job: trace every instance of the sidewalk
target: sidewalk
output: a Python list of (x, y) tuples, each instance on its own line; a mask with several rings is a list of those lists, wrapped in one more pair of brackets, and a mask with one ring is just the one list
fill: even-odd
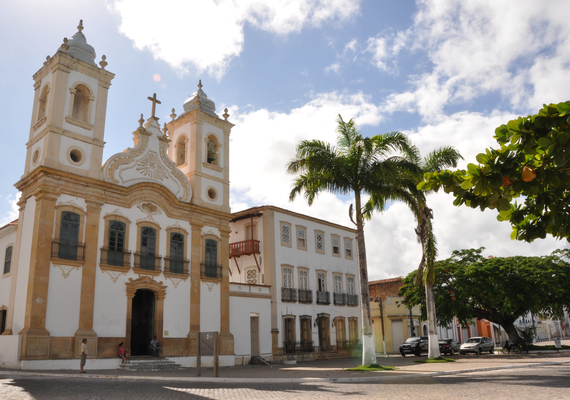
[(81, 374), (77, 371), (40, 371), (0, 369), (0, 375), (18, 375), (91, 378), (102, 379), (135, 379), (158, 380), (249, 383), (270, 382), (277, 383), (286, 382), (327, 381), (341, 382), (370, 381), (455, 374), (478, 371), (495, 370), (570, 363), (570, 353), (543, 354), (506, 355), (498, 354), (454, 356), (457, 362), (443, 363), (417, 363), (413, 361), (425, 359), (425, 357), (378, 356), (378, 364), (385, 366), (396, 366), (396, 371), (364, 372), (352, 372), (342, 370), (360, 365), (360, 360), (354, 359), (304, 362), (293, 365), (276, 364), (269, 366), (261, 365), (249, 366), (220, 367), (219, 378), (213, 377), (213, 368), (202, 368), (202, 377), (196, 377), (196, 368), (187, 368), (182, 370), (165, 372), (141, 372), (117, 370), (106, 370), (88, 371), (89, 360), (85, 368), (88, 374)]

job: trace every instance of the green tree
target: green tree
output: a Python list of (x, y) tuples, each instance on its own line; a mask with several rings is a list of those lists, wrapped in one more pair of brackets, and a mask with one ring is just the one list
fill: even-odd
[(455, 197), (454, 205), (465, 205), (483, 210), (489, 208), (499, 210), (498, 220), (510, 222), (513, 228), (511, 238), (531, 242), (538, 238), (545, 238), (547, 234), (570, 241), (570, 154), (568, 147), (570, 136), (570, 101), (557, 104), (545, 105), (537, 114), (512, 120), (496, 129), (494, 137), (500, 146), (498, 149), (488, 149), (476, 156), (477, 164), (469, 163), (467, 169), (453, 172), (447, 171), (426, 174), (425, 181), (419, 188), (438, 190), (442, 186), (447, 193), (452, 193)]
[(405, 203), (413, 213), (417, 226), (415, 230), (418, 242), (422, 245), (422, 257), (417, 271), (416, 282), (418, 286), (423, 284), (426, 297), (426, 308), (428, 325), (429, 341), (428, 358), (435, 358), (440, 356), (439, 343), (437, 332), (437, 320), (433, 289), (435, 282), (435, 273), (434, 266), (437, 255), (437, 242), (432, 228), (433, 210), (428, 207), (426, 196), (434, 191), (430, 190), (419, 190), (418, 185), (421, 181), (425, 173), (433, 173), (449, 167), (456, 167), (458, 160), (463, 158), (454, 147), (444, 147), (433, 151), (417, 162), (417, 169), (420, 173), (416, 173), (404, 175), (399, 182), (401, 186), (393, 197)]
[[(450, 258), (435, 263), (435, 276), (434, 295), (439, 325), (447, 326), (455, 315), (462, 324), (467, 324), (474, 318), (486, 319), (502, 326), (513, 342), (522, 342), (514, 323), (518, 317), (530, 312), (550, 317), (563, 316), (563, 308), (570, 306), (570, 265), (567, 261), (570, 255), (570, 250), (557, 250), (549, 256), (537, 257), (517, 257), (485, 258), (481, 255), (483, 248), (453, 252)], [(415, 286), (416, 270), (406, 277), (399, 294), (404, 297), (407, 306), (420, 305), (425, 319), (426, 313), (424, 288)]]
[[(346, 195), (354, 195), (354, 206), (350, 205), (349, 214), (351, 219), (356, 226), (357, 237), (362, 317), (363, 352), (362, 359), (363, 365), (368, 365), (376, 362), (370, 305), (364, 227), (364, 221), (372, 216), (373, 211), (382, 211), (389, 199), (393, 196), (403, 174), (419, 173), (416, 168), (417, 151), (404, 134), (393, 132), (364, 138), (359, 132), (355, 122), (351, 119), (346, 123), (339, 114), (337, 121), (337, 142), (336, 147), (322, 141), (314, 140), (304, 140), (296, 147), (296, 156), (288, 165), (288, 173), (299, 174), (294, 180), (293, 188), (290, 194), (290, 201), (302, 192), (309, 205), (312, 205), (317, 195), (322, 192), (336, 193)], [(371, 198), (366, 204), (362, 204), (362, 196), (367, 194)]]

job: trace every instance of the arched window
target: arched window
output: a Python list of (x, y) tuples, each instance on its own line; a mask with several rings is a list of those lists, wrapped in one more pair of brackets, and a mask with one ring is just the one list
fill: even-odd
[(4, 272), (2, 273), (6, 274), (10, 273), (11, 267), (11, 262), (13, 246), (10, 246), (6, 248), (5, 255)]
[(64, 211), (61, 215), (60, 231), (59, 240), (58, 259), (77, 260), (78, 246), (80, 219), (80, 215), (69, 211)]
[(46, 84), (42, 90), (41, 94), (38, 101), (38, 106), (37, 121), (39, 121), (40, 120), (46, 116), (47, 104), (47, 97), (49, 92), (49, 88)]
[(186, 164), (186, 137), (182, 134), (177, 140), (176, 147), (175, 145), (176, 154), (175, 164), (178, 166)]
[(109, 224), (109, 237), (108, 244), (107, 263), (108, 265), (123, 266), (124, 264), (125, 238), (126, 228), (126, 224), (122, 222), (113, 220)]
[(89, 123), (89, 116), (91, 96), (90, 90), (86, 86), (79, 84), (72, 90), (73, 98), (71, 117), (77, 120), (84, 122)]
[(149, 227), (143, 227), (141, 228), (140, 261), (140, 269), (146, 269), (153, 270), (155, 269), (156, 243), (156, 229)]
[(206, 277), (217, 278), (221, 278), (221, 272), (218, 267), (218, 241), (211, 239), (206, 239), (205, 242), (204, 275)]
[(170, 272), (175, 273), (183, 273), (184, 269), (184, 235), (180, 233), (172, 232), (170, 235)]
[(209, 139), (207, 143), (207, 163), (215, 165), (218, 165), (218, 159), (216, 149), (216, 143), (211, 139)]
[(423, 336), (428, 336), (428, 330), (427, 325), (424, 325), (423, 328)]

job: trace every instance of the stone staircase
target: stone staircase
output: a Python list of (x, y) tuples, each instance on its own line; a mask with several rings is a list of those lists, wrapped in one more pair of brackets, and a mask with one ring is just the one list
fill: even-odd
[(120, 365), (120, 369), (124, 370), (133, 371), (171, 371), (183, 369), (181, 365), (167, 359), (163, 357), (140, 357), (136, 356), (130, 358), (124, 363)]

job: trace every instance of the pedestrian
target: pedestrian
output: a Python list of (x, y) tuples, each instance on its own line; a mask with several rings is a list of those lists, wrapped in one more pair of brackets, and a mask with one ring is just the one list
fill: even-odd
[(124, 349), (124, 344), (125, 343), (121, 342), (118, 347), (118, 357), (122, 359), (122, 365), (128, 358), (125, 348)]
[(86, 358), (88, 353), (87, 344), (87, 340), (85, 337), (82, 341), (81, 350), (80, 373), (85, 373), (84, 368), (86, 362)]
[(152, 352), (152, 354), (154, 357), (158, 357), (160, 354), (161, 349), (160, 344), (160, 342), (158, 341), (156, 336), (154, 336), (150, 343)]

